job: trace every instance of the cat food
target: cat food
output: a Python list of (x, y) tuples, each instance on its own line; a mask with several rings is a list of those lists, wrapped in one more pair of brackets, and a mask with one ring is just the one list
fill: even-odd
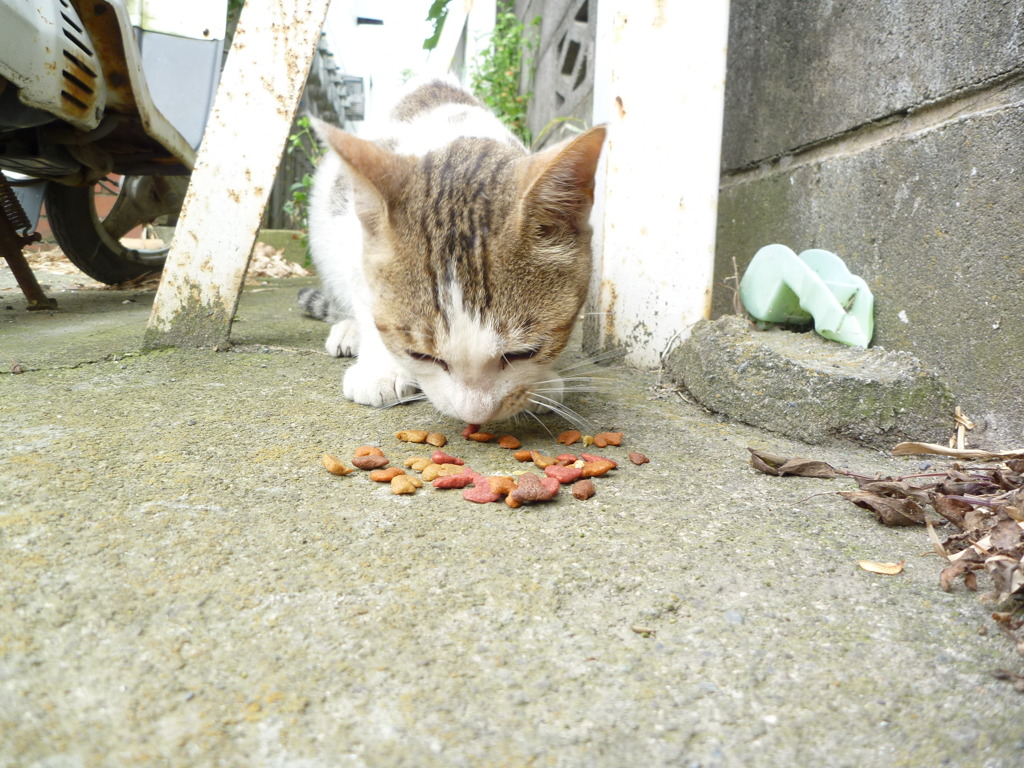
[(513, 456), (517, 461), (524, 462), (532, 460), (532, 451), (523, 449), (525, 450), (519, 450), (514, 453)]
[(650, 462), (649, 458), (645, 455), (641, 453), (637, 452), (630, 452), (628, 456), (629, 460), (634, 464), (638, 466)]
[(615, 462), (610, 460), (604, 459), (605, 460), (591, 461), (586, 462), (581, 469), (581, 477), (586, 478), (597, 477), (605, 474), (616, 467)]
[(412, 494), (419, 488), (423, 486), (423, 481), (419, 478), (407, 474), (403, 474), (394, 477), (391, 481), (391, 485), (392, 493), (396, 495)]
[(512, 435), (504, 435), (498, 438), (497, 443), (498, 446), (504, 449), (511, 450), (515, 450), (521, 448), (521, 441)]
[(481, 481), (468, 486), (463, 489), (463, 497), (465, 500), (477, 503), (491, 503), (499, 500), (502, 497), (490, 490), (489, 484)]
[(583, 470), (581, 467), (556, 464), (545, 468), (545, 474), (557, 480), (561, 484), (573, 483), (581, 478)]
[(346, 465), (335, 457), (327, 453), (323, 453), (321, 459), (324, 468), (331, 474), (341, 476), (352, 473), (354, 470)]
[(424, 430), (403, 430), (396, 433), (395, 436), (400, 441), (415, 443), (425, 443), (429, 433)]
[(612, 468), (616, 468), (619, 464), (613, 460), (606, 457), (587, 453), (581, 453), (580, 458), (586, 462), (609, 462), (613, 465)]
[(510, 476), (489, 476), (487, 479), (488, 485), (492, 493), (497, 494), (502, 496), (506, 496), (516, 488), (516, 480)]
[(432, 454), (431, 459), (435, 464), (453, 464), (464, 465), (464, 461), (461, 459), (450, 455), (439, 450), (437, 450)]
[(563, 432), (558, 436), (557, 441), (560, 444), (567, 446), (571, 445), (578, 441), (583, 437), (582, 433), (577, 430), (568, 430)]
[(468, 424), (466, 428), (463, 430), (462, 435), (465, 439), (470, 439), (470, 435), (479, 432), (481, 425), (477, 424)]
[(426, 438), (427, 443), (437, 448), (444, 447), (447, 443), (447, 439), (442, 433), (429, 433)]
[(495, 439), (496, 435), (491, 433), (483, 432), (476, 432), (468, 435), (468, 439), (477, 442), (489, 442)]
[(541, 453), (535, 450), (530, 451), (533, 462), (539, 469), (545, 469), (550, 466), (557, 463), (556, 459)]
[(377, 469), (370, 471), (369, 476), (372, 481), (379, 482), (389, 482), (397, 476), (405, 474), (404, 470), (396, 467), (391, 467), (386, 469)]
[(476, 474), (470, 471), (463, 471), (457, 474), (443, 475), (436, 478), (432, 481), (433, 488), (444, 489), (462, 489), (480, 479)]
[(370, 455), (383, 456), (384, 454), (380, 448), (372, 446), (359, 446), (354, 452), (354, 457), (361, 457)]
[(571, 490), (574, 497), (579, 500), (586, 500), (595, 495), (596, 491), (593, 481), (589, 479), (584, 479), (577, 482), (573, 485)]
[(465, 468), (463, 465), (430, 463), (422, 470), (421, 475), (422, 479), (426, 482), (430, 482), (439, 477), (449, 475), (454, 475), (462, 473)]
[(516, 488), (506, 497), (506, 502), (509, 507), (516, 508), (522, 504), (550, 500), (556, 496), (560, 487), (560, 483), (555, 478), (539, 476), (533, 473), (528, 472), (519, 477)]
[(405, 460), (404, 465), (405, 466), (419, 472), (423, 471), (424, 468), (430, 464), (433, 463), (429, 457), (410, 457)]
[(600, 448), (606, 447), (610, 445), (617, 446), (621, 446), (622, 436), (623, 436), (622, 432), (601, 432), (593, 436), (594, 445)]
[(365, 454), (357, 456), (352, 459), (352, 464), (359, 469), (368, 470), (373, 470), (381, 468), (390, 463), (388, 459), (382, 455), (372, 454)]

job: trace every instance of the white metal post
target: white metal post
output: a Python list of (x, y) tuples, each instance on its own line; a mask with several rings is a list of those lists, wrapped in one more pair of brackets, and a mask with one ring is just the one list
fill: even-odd
[(149, 321), (145, 339), (146, 346), (225, 346), (251, 253), (327, 10), (330, 0), (247, 0), (231, 47)]
[(663, 353), (698, 320), (709, 315), (715, 242), (729, 5), (728, 0), (708, 0), (702, 3), (666, 2), (662, 0), (601, 0), (598, 5), (593, 122), (610, 124), (603, 165), (604, 180), (598, 179), (595, 206), (597, 268), (590, 307), (598, 314), (598, 322), (587, 323), (589, 347), (626, 346), (628, 362), (641, 366), (657, 366)]

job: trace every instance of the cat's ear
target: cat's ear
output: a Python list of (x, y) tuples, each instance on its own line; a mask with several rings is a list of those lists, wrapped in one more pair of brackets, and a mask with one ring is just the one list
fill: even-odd
[(527, 193), (525, 197), (527, 218), (543, 227), (567, 229), (579, 233), (587, 224), (594, 198), (594, 177), (606, 131), (605, 126), (598, 126), (531, 157), (529, 161)]
[(315, 121), (314, 126), (321, 139), (335, 152), (339, 155), (349, 169), (353, 185), (355, 210), (362, 224), (375, 233), (386, 216), (388, 209), (399, 198), (408, 179), (412, 164), (409, 158), (395, 154), (375, 144), (321, 121)]

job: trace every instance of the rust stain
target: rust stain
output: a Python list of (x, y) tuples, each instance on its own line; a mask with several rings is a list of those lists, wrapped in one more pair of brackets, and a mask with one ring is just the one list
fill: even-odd
[(624, 108), (624, 103), (621, 96), (616, 96), (615, 101), (620, 120), (626, 116), (626, 111)]

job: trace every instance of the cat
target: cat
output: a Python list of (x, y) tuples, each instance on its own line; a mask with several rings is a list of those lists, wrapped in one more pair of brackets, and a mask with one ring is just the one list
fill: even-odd
[(343, 377), (343, 394), (352, 401), (378, 407), (409, 400), (419, 389), (440, 413), (477, 426), (528, 410), (558, 409), (565, 386), (552, 367), (566, 346), (587, 294), (592, 268), (590, 216), (595, 172), (605, 135), (604, 126), (595, 127), (550, 149), (532, 155), (478, 99), (452, 81), (437, 79), (418, 84), (399, 100), (373, 142), (317, 120), (315, 127), (327, 149), (315, 173), (309, 212), (309, 243), (312, 260), (321, 279), (322, 290), (305, 289), (299, 302), (309, 315), (333, 322), (325, 347), (331, 356), (358, 356)]

